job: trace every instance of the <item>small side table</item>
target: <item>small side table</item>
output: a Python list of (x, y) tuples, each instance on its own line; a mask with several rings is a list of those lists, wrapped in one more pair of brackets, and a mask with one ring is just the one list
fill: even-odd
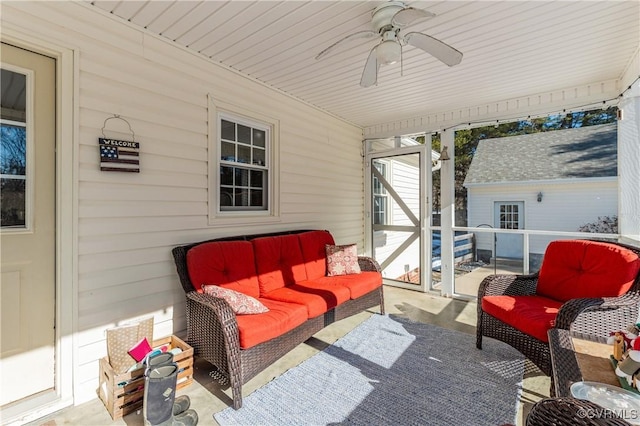
[[(620, 386), (618, 379), (613, 370), (608, 357), (611, 352), (611, 347), (607, 345), (604, 337), (585, 335), (559, 329), (552, 329), (548, 332), (552, 371), (552, 393), (558, 397), (571, 397), (570, 387), (573, 383), (581, 381), (595, 381)], [(584, 371), (579, 362), (588, 363), (589, 367)], [(579, 341), (580, 347), (576, 349), (575, 343)]]
[(612, 411), (608, 411), (596, 404), (591, 402), (573, 398), (571, 394), (571, 385), (576, 382), (585, 381), (591, 381), (620, 386), (619, 381), (611, 365), (609, 357), (612, 351), (611, 346), (607, 344), (604, 337), (586, 335), (559, 329), (552, 329), (548, 332), (552, 369), (552, 393), (555, 397), (542, 400), (535, 404), (527, 418), (526, 426), (559, 425), (630, 425), (627, 421), (619, 417)]

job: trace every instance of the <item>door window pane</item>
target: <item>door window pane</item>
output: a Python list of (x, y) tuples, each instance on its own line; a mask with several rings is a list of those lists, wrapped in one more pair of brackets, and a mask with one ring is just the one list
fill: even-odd
[(499, 224), (501, 229), (519, 229), (519, 206), (516, 204), (506, 204), (500, 206), (500, 222)]
[(26, 196), (25, 179), (14, 179), (2, 178), (0, 181), (0, 189), (1, 221), (2, 227), (25, 227), (26, 208)]
[(0, 227), (5, 228), (26, 228), (27, 206), (27, 145), (26, 122), (26, 75), (3, 69), (1, 75), (3, 86), (1, 106), (0, 135)]

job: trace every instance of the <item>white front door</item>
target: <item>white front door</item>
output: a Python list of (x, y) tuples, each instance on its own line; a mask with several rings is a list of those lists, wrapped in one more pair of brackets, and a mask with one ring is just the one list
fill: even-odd
[(3, 410), (10, 404), (55, 388), (55, 343), (56, 211), (55, 206), (56, 186), (55, 153), (56, 140), (55, 81), (56, 64), (54, 59), (3, 43), (1, 49), (1, 127), (0, 166), (1, 180), (0, 203), (1, 217), (0, 226), (1, 273), (0, 282), (1, 291), (0, 302), (1, 326), (0, 351), (0, 404)]
[[(510, 201), (508, 202), (496, 202), (495, 207), (494, 220), (496, 229), (511, 230), (524, 229), (524, 202), (520, 201)], [(522, 259), (523, 255), (523, 235), (519, 234), (496, 233), (496, 257), (512, 259)]]

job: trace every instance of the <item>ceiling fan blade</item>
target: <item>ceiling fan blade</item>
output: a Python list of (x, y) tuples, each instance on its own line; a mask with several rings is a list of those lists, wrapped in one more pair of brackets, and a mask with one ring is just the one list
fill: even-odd
[(458, 64), (462, 61), (463, 54), (459, 51), (445, 43), (439, 40), (425, 34), (416, 32), (410, 32), (404, 38), (405, 43), (418, 48), (428, 53), (443, 62), (449, 66), (453, 66)]
[(322, 51), (317, 55), (316, 55), (315, 59), (318, 60), (326, 56), (337, 46), (343, 43), (353, 40), (361, 38), (371, 38), (379, 35), (377, 33), (371, 30), (362, 31), (351, 34), (339, 40), (328, 47)]
[(377, 78), (380, 65), (377, 59), (376, 48), (379, 46), (377, 45), (372, 48), (368, 57), (361, 77), (360, 86), (365, 87), (369, 87), (377, 83)]
[(436, 15), (432, 13), (422, 9), (417, 9), (412, 7), (408, 7), (399, 11), (393, 16), (391, 22), (393, 26), (402, 27), (410, 24), (416, 20), (435, 17)]

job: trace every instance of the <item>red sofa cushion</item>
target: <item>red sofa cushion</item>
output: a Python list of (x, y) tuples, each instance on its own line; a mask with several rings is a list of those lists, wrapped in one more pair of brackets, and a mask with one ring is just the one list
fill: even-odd
[(483, 296), (481, 304), (483, 311), (503, 322), (543, 342), (548, 342), (547, 331), (555, 325), (555, 320), (562, 303), (548, 298), (534, 295), (528, 296), (509, 296), (501, 295), (499, 296)]
[(350, 299), (350, 293), (349, 289), (343, 286), (336, 286), (324, 285), (309, 281), (302, 281), (302, 282), (273, 290), (267, 293), (262, 296), (266, 299), (282, 301), (282, 302), (297, 303), (306, 306), (308, 317), (313, 318), (323, 314), (329, 310)]
[(342, 286), (349, 289), (351, 299), (356, 299), (382, 286), (382, 277), (381, 273), (374, 271), (364, 271), (359, 274), (346, 275), (340, 276), (323, 277), (313, 280), (315, 283), (326, 286)]
[(306, 271), (300, 246), (298, 235), (288, 235), (257, 238), (251, 241), (254, 248), (260, 293), (264, 295), (278, 288), (281, 288), (307, 279)]
[(268, 312), (254, 315), (240, 315), (236, 316), (239, 332), (239, 341), (241, 349), (247, 349), (281, 335), (304, 323), (307, 319), (307, 310), (304, 305), (282, 302), (261, 298), (257, 299), (266, 306), (269, 310)]
[(640, 259), (633, 251), (617, 245), (599, 242), (580, 240), (563, 240), (551, 242), (546, 249), (539, 275), (536, 294), (564, 302), (576, 298), (592, 298), (620, 296), (629, 290), (640, 269)]
[(200, 244), (190, 249), (187, 253), (187, 266), (192, 284), (197, 291), (202, 293), (202, 285), (210, 284), (237, 291), (256, 298), (260, 295), (257, 275), (255, 267), (253, 245), (248, 241), (220, 241)]
[(307, 275), (307, 280), (312, 280), (317, 278), (326, 276), (327, 266), (325, 248), (326, 244), (334, 246), (335, 242), (331, 234), (327, 231), (311, 231), (298, 234)]

